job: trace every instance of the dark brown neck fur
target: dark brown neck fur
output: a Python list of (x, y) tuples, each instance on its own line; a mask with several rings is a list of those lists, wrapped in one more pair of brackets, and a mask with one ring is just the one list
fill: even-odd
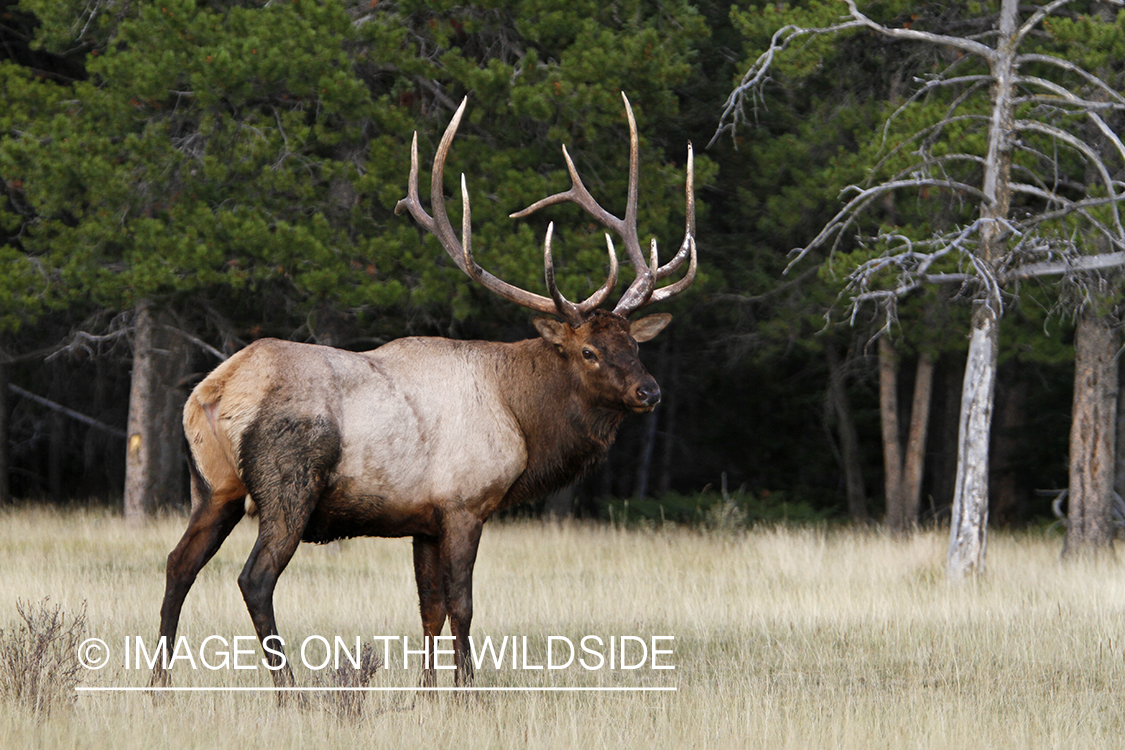
[(498, 364), (503, 383), (511, 389), (503, 393), (508, 406), (518, 422), (526, 440), (528, 458), (526, 470), (511, 487), (504, 499), (502, 507), (508, 507), (531, 498), (544, 496), (572, 483), (603, 461), (615, 438), (619, 426), (627, 411), (588, 403), (578, 389), (577, 379), (570, 371), (566, 361), (543, 339), (533, 339), (504, 346), (521, 348), (520, 356), (506, 357)]

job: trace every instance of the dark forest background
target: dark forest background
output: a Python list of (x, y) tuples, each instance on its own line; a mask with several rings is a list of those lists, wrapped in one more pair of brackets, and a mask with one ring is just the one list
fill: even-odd
[[(805, 246), (836, 212), (843, 187), (864, 180), (883, 118), (934, 61), (873, 34), (853, 33), (805, 47), (776, 77), (743, 128), (712, 142), (728, 92), (788, 16), (823, 4), (550, 0), (305, 2), (0, 0), (0, 437), (10, 499), (121, 505), (126, 486), (130, 399), (146, 398), (171, 447), (147, 482), (148, 511), (187, 503), (186, 466), (177, 410), (193, 384), (232, 352), (263, 335), (364, 350), (405, 334), (513, 340), (531, 336), (530, 314), (476, 287), (410, 219), (392, 213), (406, 189), (411, 133), (418, 131), (424, 165), (462, 96), (470, 103), (446, 173), (465, 172), (474, 198), (474, 235), (479, 263), (500, 277), (542, 294), (541, 241), (548, 217), (513, 222), (506, 215), (568, 185), (560, 147), (565, 143), (594, 194), (614, 212), (624, 204), (628, 141), (619, 92), (629, 94), (642, 139), (640, 233), (658, 238), (666, 259), (682, 237), (685, 144), (696, 144), (700, 275), (691, 290), (667, 305), (675, 321), (642, 355), (666, 395), (654, 414), (628, 419), (607, 463), (569, 494), (531, 507), (598, 518), (622, 512), (691, 521), (726, 503), (747, 519), (881, 519), (884, 512), (877, 333), (893, 340), (899, 405), (913, 403), (915, 364), (924, 353), (934, 364), (920, 521), (940, 520), (951, 505), (969, 309), (952, 289), (904, 298), (891, 329), (878, 309), (844, 312), (842, 275), (821, 254), (782, 274), (792, 248)], [(1014, 526), (1052, 522), (1051, 501), (1065, 485), (1074, 376), (1073, 325), (1050, 282), (1036, 282), (1007, 293), (992, 449), (991, 521)], [(560, 284), (569, 298), (583, 297), (604, 278), (602, 232), (576, 210), (558, 209)], [(883, 23), (946, 30), (989, 24), (990, 3), (886, 2), (866, 10)], [(877, 220), (910, 222), (909, 209), (888, 204)], [(911, 412), (905, 407), (895, 416), (904, 437)], [(848, 500), (849, 467), (862, 496)], [(1062, 18), (1078, 21), (1085, 5), (1074, 4)]]

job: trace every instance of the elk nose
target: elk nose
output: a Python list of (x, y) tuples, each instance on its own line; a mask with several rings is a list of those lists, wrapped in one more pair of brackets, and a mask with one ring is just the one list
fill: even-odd
[(654, 382), (639, 386), (636, 390), (635, 394), (638, 401), (645, 406), (653, 407), (660, 403), (661, 397), (661, 392), (659, 386)]

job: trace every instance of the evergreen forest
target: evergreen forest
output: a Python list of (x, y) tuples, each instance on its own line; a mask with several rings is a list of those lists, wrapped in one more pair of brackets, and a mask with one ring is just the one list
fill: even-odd
[[(992, 257), (957, 245), (995, 204), (975, 187), (988, 172), (988, 118), (999, 88), (973, 50), (1001, 48), (1005, 2), (834, 1), (590, 0), (266, 0), (0, 0), (0, 502), (107, 504), (145, 515), (187, 507), (189, 471), (179, 413), (191, 388), (220, 362), (260, 337), (273, 337), (364, 351), (405, 335), (512, 341), (535, 336), (531, 314), (470, 281), (430, 235), (394, 207), (406, 195), (412, 137), (417, 132), (424, 199), (436, 144), (463, 98), (469, 102), (446, 168), (445, 192), (455, 226), (460, 227), (459, 173), (473, 195), (473, 247), (478, 263), (510, 284), (544, 295), (542, 243), (551, 220), (559, 289), (570, 299), (586, 299), (606, 278), (605, 232), (576, 206), (559, 206), (516, 220), (508, 215), (570, 186), (563, 145), (596, 198), (615, 214), (625, 205), (630, 145), (622, 92), (633, 106), (639, 135), (641, 242), (656, 238), (666, 263), (683, 237), (686, 145), (694, 144), (698, 276), (689, 290), (658, 306), (675, 319), (641, 354), (665, 395), (655, 412), (627, 419), (607, 461), (567, 492), (509, 512), (662, 523), (846, 522), (911, 526), (948, 523), (954, 500), (970, 339), (984, 294), (1000, 310), (987, 468), (987, 521), (994, 526), (1048, 526), (1076, 513), (1074, 414), (1085, 397), (1108, 423), (1109, 478), (1096, 505), (1109, 519), (1125, 493), (1125, 409), (1116, 408), (1123, 242), (1116, 201), (1124, 186), (1125, 20), (1113, 2), (1034, 2), (1018, 9), (1021, 51), (1013, 105), (1021, 146), (1005, 162), (1017, 187), (1000, 218), (1004, 251)], [(1089, 376), (1081, 363), (1086, 320), (1104, 337), (1101, 376)], [(140, 498), (130, 502), (126, 465), (146, 451)], [(965, 47), (915, 42), (966, 39)], [(148, 419), (142, 445), (134, 420)]]

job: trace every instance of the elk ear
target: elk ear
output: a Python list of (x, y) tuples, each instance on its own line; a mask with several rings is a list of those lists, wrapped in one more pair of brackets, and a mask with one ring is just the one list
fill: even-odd
[(666, 326), (672, 320), (672, 314), (662, 313), (644, 317), (630, 323), (630, 334), (639, 344), (650, 340), (656, 337)]
[(565, 343), (567, 336), (567, 328), (566, 324), (552, 318), (544, 317), (538, 317), (533, 320), (533, 324), (543, 339), (556, 346), (560, 347)]

